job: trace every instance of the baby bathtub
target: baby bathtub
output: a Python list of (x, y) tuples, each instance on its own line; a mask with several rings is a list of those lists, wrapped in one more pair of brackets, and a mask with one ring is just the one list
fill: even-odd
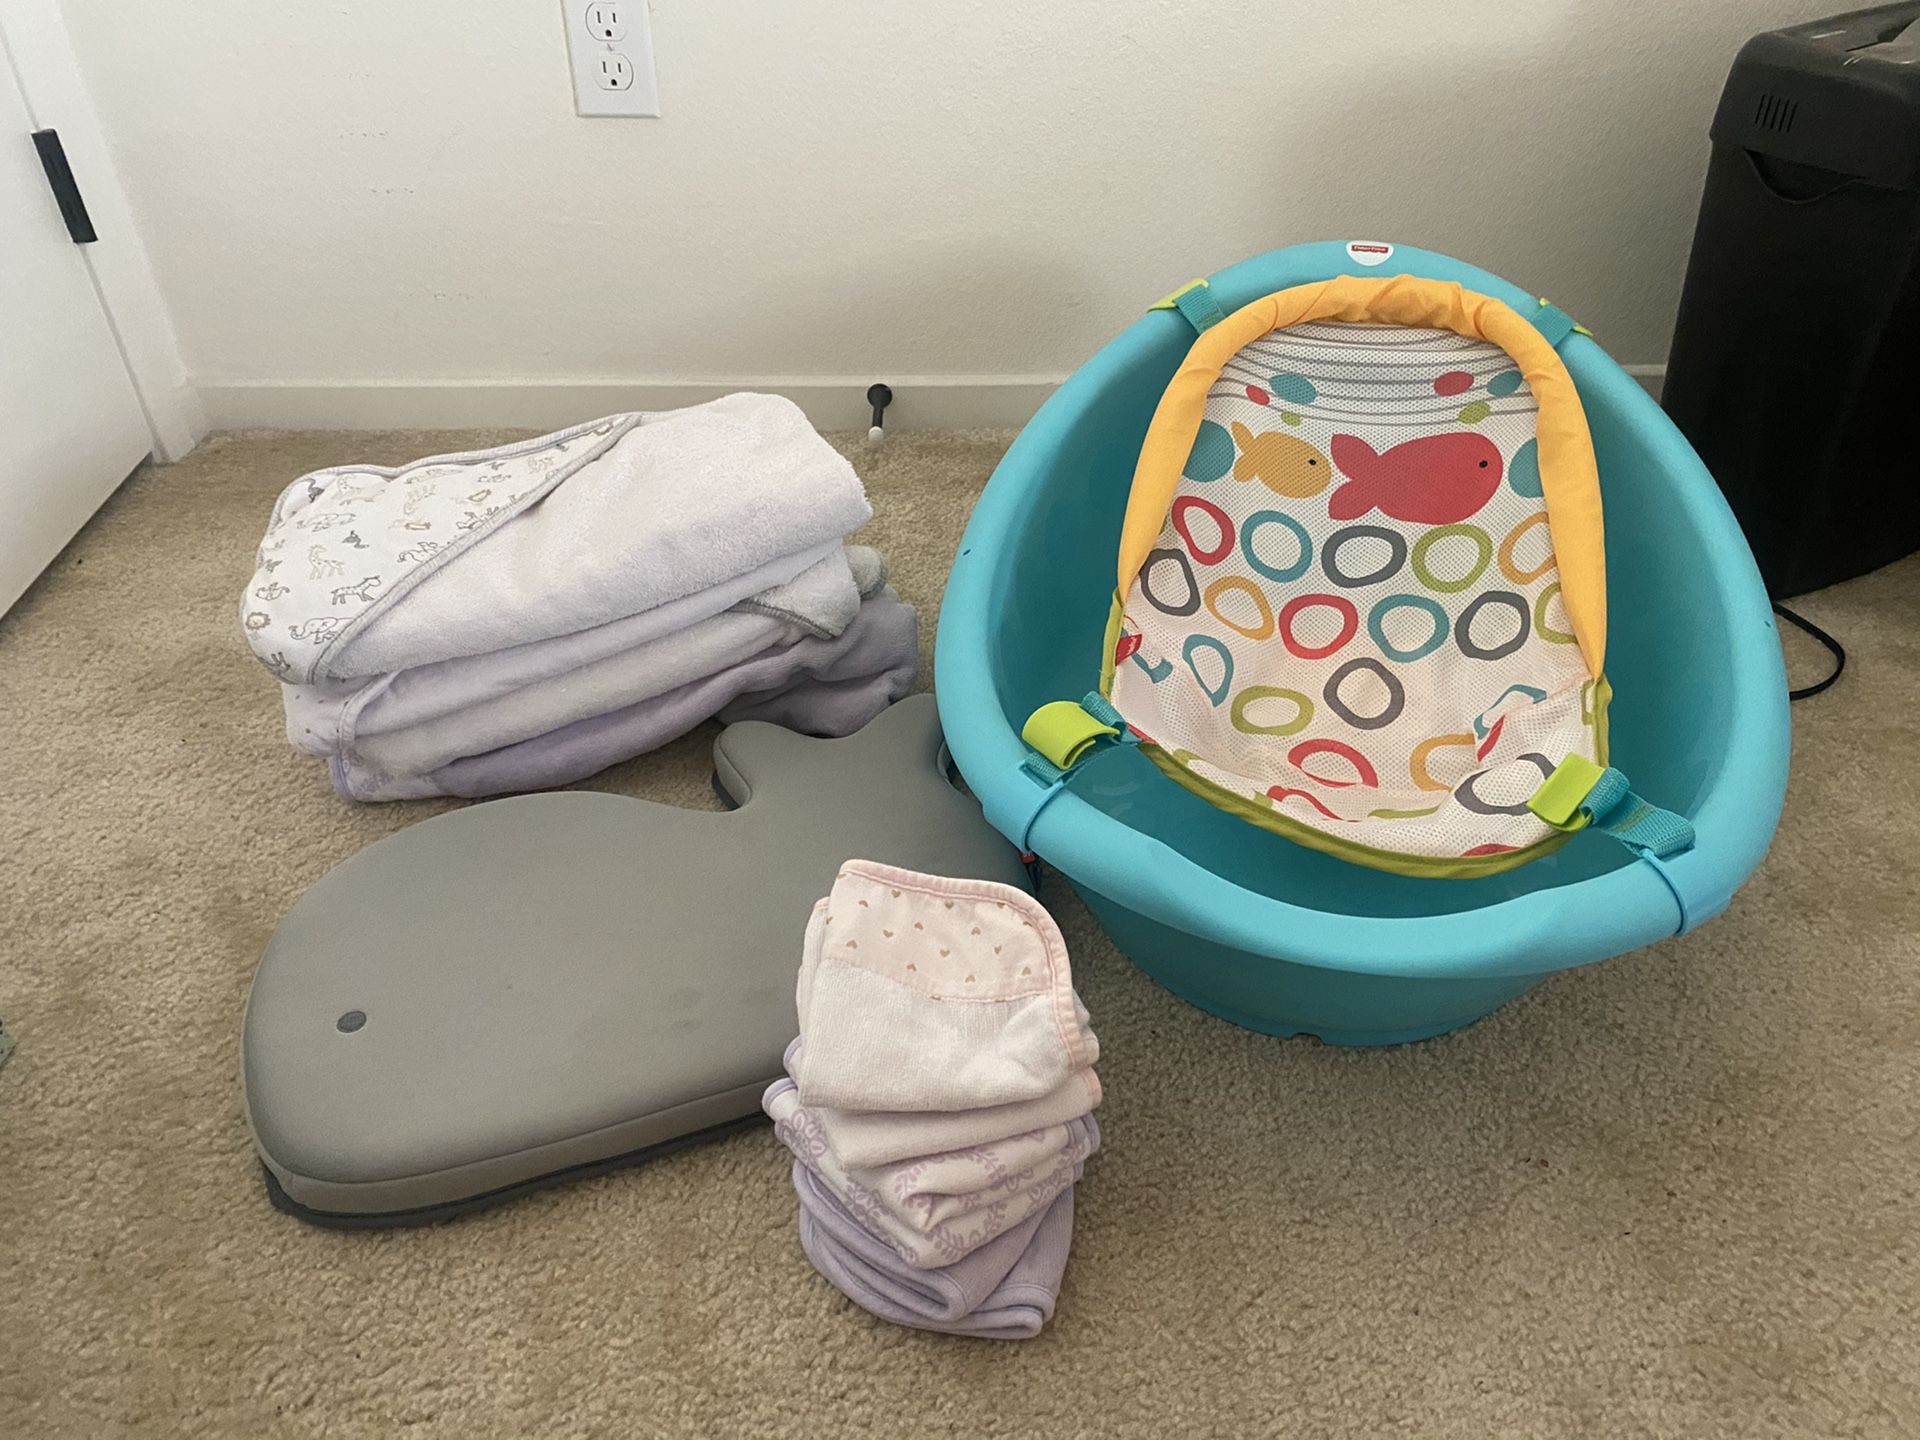
[[(1160, 984), (1199, 1007), (1251, 1029), (1342, 1044), (1390, 1044), (1435, 1036), (1479, 1019), (1555, 972), (1604, 959), (1688, 930), (1720, 912), (1764, 855), (1784, 802), (1789, 743), (1786, 684), (1768, 598), (1741, 532), (1703, 464), (1649, 396), (1591, 339), (1575, 334), (1560, 347), (1586, 409), (1603, 483), (1609, 577), (1612, 760), (1647, 798), (1692, 820), (1696, 847), (1666, 862), (1644, 861), (1597, 833), (1511, 872), (1472, 881), (1400, 877), (1333, 859), (1237, 819), (1169, 780), (1131, 747), (1105, 748), (1073, 770), (1068, 787), (1031, 821), (1030, 848), (1072, 883), (1121, 949)], [(960, 544), (943, 603), (936, 649), (936, 692), (955, 763), (996, 826), (1018, 841), (1038, 798), (1019, 728), (1036, 706), (1092, 689), (1113, 587), (1114, 555), (1135, 461), (1154, 407), (1194, 336), (1177, 311), (1149, 311), (1068, 380), (1023, 431), (987, 486)], [(1438, 254), (1397, 246), (1384, 270), (1357, 265), (1343, 243), (1282, 248), (1211, 276), (1212, 293), (1226, 312), (1275, 290), (1338, 274), (1408, 273), (1456, 282), (1530, 312), (1534, 297), (1487, 272)]]

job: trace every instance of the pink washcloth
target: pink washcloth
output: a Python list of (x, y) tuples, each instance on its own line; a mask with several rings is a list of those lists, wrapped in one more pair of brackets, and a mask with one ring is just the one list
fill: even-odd
[[(1044, 1144), (1023, 1135), (976, 1149), (852, 1173), (840, 1164), (790, 1079), (774, 1081), (763, 1099), (763, 1108), (775, 1121), (775, 1134), (865, 1228), (914, 1268), (933, 1269), (949, 1266), (1040, 1211), (1079, 1177), (1084, 1161), (1100, 1143), (1097, 1124), (1087, 1115), (1070, 1124), (1063, 1146), (1044, 1154)], [(932, 1187), (966, 1183), (977, 1182), (971, 1190), (955, 1192)], [(1010, 1163), (1037, 1152), (1043, 1157), (1014, 1170)]]
[[(860, 1111), (821, 1106), (807, 1107), (839, 1162), (852, 1171), (987, 1144), (1013, 1135), (1060, 1126), (1092, 1111), (1101, 1103), (1102, 1089), (1095, 1071), (1088, 1069), (1074, 1072), (1059, 1088), (1037, 1099), (951, 1112)], [(800, 1042), (797, 1037), (788, 1047), (784, 1062), (789, 1075), (797, 1073)]]
[(842, 867), (829, 896), (810, 918), (796, 995), (803, 1045), (796, 1059), (799, 1103), (865, 1111), (959, 1111), (1040, 1099), (1053, 1094), (1096, 1062), (1099, 1047), (1072, 986), (1065, 943), (1047, 910), (1019, 889), (991, 882), (940, 878), (856, 859)]

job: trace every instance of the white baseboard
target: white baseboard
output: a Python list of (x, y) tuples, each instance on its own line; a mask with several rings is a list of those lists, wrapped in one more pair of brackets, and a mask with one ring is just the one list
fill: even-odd
[(505, 381), (202, 381), (198, 393), (212, 428), (381, 429), (555, 428), (612, 412), (673, 409), (744, 389), (774, 393), (793, 399), (821, 430), (865, 430), (871, 418), (864, 396), (872, 380), (886, 380), (895, 394), (886, 416), (890, 429), (1015, 428), (1024, 425), (1061, 380), (1050, 376), (906, 376), (879, 374), (862, 377), (748, 377), (728, 380), (592, 379)]
[[(895, 393), (886, 417), (890, 429), (1019, 428), (1061, 381), (1053, 376), (881, 376), (877, 377), (748, 377), (728, 380), (596, 379), (469, 381), (279, 381), (201, 382), (197, 392), (209, 426), (218, 429), (278, 428), (354, 430), (512, 428), (552, 429), (612, 412), (673, 409), (744, 389), (780, 394), (794, 400), (821, 430), (864, 430), (870, 419), (864, 395), (873, 378), (884, 378)], [(1658, 400), (1666, 371), (1665, 364), (1624, 366)]]

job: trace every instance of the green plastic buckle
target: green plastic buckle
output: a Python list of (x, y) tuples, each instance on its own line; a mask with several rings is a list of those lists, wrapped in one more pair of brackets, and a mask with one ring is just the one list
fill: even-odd
[(1069, 770), (1100, 738), (1115, 736), (1120, 732), (1096, 719), (1074, 701), (1055, 701), (1042, 706), (1029, 717), (1021, 732), (1025, 742), (1061, 770)]
[[(1594, 338), (1594, 332), (1587, 327), (1568, 316), (1571, 332), (1589, 338)], [(1547, 297), (1542, 296), (1536, 297), (1541, 308), (1556, 308)]]
[(1559, 830), (1573, 832), (1585, 827), (1591, 819), (1590, 814), (1581, 808), (1606, 769), (1579, 754), (1569, 754), (1528, 800), (1528, 808), (1539, 818)]
[(1178, 298), (1197, 288), (1210, 288), (1207, 279), (1197, 278), (1171, 292), (1149, 306), (1147, 310), (1157, 310), (1176, 309)]

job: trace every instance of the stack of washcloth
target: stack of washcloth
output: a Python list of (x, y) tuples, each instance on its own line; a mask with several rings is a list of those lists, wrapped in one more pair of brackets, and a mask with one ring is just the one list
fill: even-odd
[(495, 450), (432, 457), (402, 467), (340, 466), (298, 479), (280, 495), (241, 606), (243, 627), (254, 652), (282, 683), (290, 739), (297, 748), (328, 758), (338, 790), (360, 801), (503, 793), (565, 784), (673, 739), (707, 718), (764, 719), (817, 735), (847, 735), (909, 689), (916, 664), (915, 613), (889, 588), (879, 555), (842, 542), (872, 514), (856, 474), (786, 399), (742, 393), (681, 411), (615, 416)]
[(1102, 1096), (1093, 1068), (1099, 1046), (1072, 985), (1064, 941), (1050, 915), (1025, 892), (1000, 884), (929, 876), (864, 861), (850, 861), (810, 917), (797, 989), (800, 1035), (786, 1053), (787, 1076), (769, 1087), (762, 1104), (793, 1154), (802, 1248), (818, 1271), (847, 1296), (880, 1318), (916, 1328), (1004, 1340), (1034, 1336), (1052, 1316), (1073, 1235), (1073, 1186), (1101, 1137), (1091, 1113)]

